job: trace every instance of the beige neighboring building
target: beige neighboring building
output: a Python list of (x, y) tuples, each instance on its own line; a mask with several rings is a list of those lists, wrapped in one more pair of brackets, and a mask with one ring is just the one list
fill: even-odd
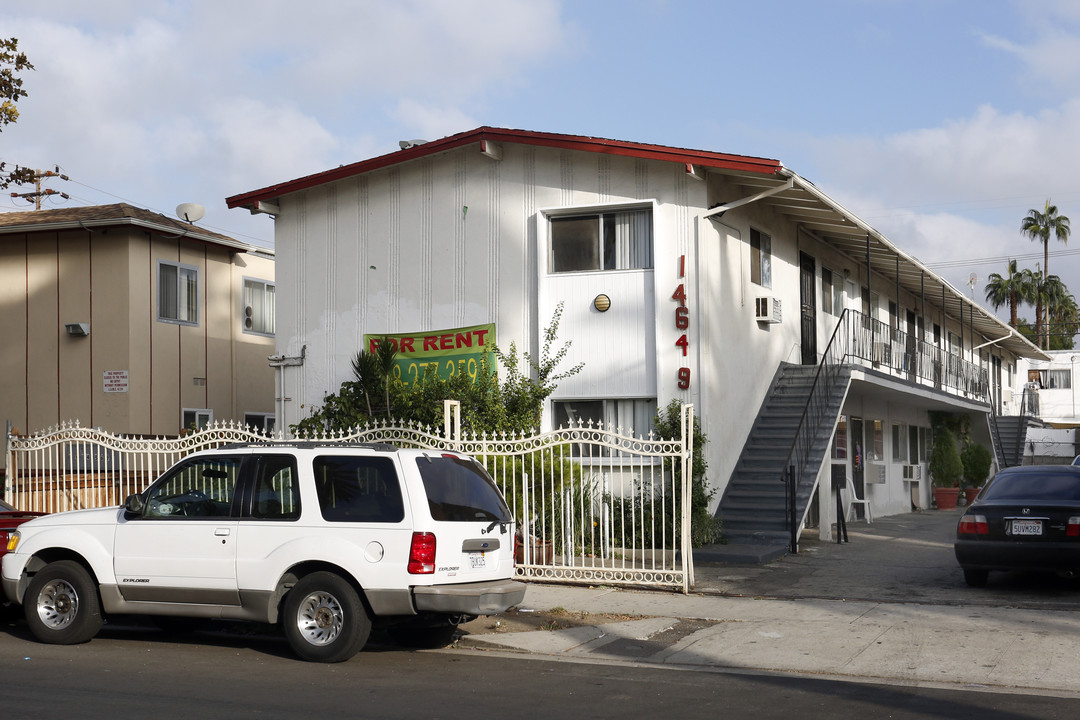
[(68, 420), (112, 432), (146, 435), (176, 435), (184, 428), (216, 421), (243, 421), (262, 427), (273, 427), (274, 376), (267, 359), (274, 349), (275, 266), (273, 252), (143, 209), (117, 204), (0, 214), (0, 417), (20, 432), (35, 432)]

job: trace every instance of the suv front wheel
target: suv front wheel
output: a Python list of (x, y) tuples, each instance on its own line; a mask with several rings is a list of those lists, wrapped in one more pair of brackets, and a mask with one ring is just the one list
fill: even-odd
[(370, 617), (356, 590), (340, 576), (327, 572), (317, 572), (303, 577), (285, 597), (284, 632), (293, 651), (305, 660), (330, 663), (346, 661), (361, 650), (368, 640), (372, 625)]
[(77, 562), (66, 560), (51, 563), (35, 574), (28, 587), (24, 601), (26, 619), (30, 630), (39, 641), (54, 644), (76, 644), (86, 642), (95, 636), (103, 624), (96, 584), (85, 568)]

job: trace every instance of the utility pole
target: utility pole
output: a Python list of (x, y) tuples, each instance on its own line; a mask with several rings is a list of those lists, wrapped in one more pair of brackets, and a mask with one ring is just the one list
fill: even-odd
[(33, 201), (35, 205), (35, 210), (40, 210), (42, 197), (57, 195), (65, 199), (70, 199), (67, 194), (50, 188), (42, 189), (41, 183), (42, 179), (46, 178), (57, 177), (68, 182), (69, 177), (60, 173), (57, 165), (54, 171), (47, 171), (35, 170), (33, 178), (35, 185), (35, 191), (23, 193), (10, 193), (11, 197), (16, 198), (22, 198), (28, 201)]

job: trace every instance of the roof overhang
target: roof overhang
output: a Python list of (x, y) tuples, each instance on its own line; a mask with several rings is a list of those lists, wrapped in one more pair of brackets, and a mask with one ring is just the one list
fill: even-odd
[(422, 144), (403, 143), (403, 149), (392, 153), (227, 198), (228, 208), (245, 208), (253, 212), (261, 212), (260, 203), (275, 206), (279, 198), (314, 187), (466, 146), (476, 144), (479, 153), (495, 161), (501, 157), (500, 143), (538, 146), (671, 162), (683, 165), (689, 175), (698, 177), (700, 170), (711, 168), (757, 174), (774, 175), (782, 169), (782, 164), (776, 160), (599, 138), (486, 127), (477, 129)]
[(189, 229), (163, 223), (157, 223), (143, 218), (118, 216), (111, 218), (84, 219), (37, 223), (27, 223), (15, 225), (5, 225), (0, 228), (0, 234), (9, 234), (21, 232), (52, 232), (68, 230), (96, 230), (120, 226), (132, 226), (156, 232), (172, 238), (183, 238), (223, 247), (237, 252), (266, 253), (273, 254), (273, 250), (224, 237), (220, 235), (201, 232), (197, 226), (193, 226)]
[[(745, 200), (760, 201), (794, 224), (849, 257), (860, 268), (869, 267), (873, 278), (886, 278), (889, 289), (898, 286), (904, 291), (939, 307), (944, 296), (947, 316), (957, 320), (962, 319), (965, 328), (970, 327), (987, 342), (975, 342), (976, 346), (1000, 346), (1019, 356), (1040, 359), (1050, 359), (1047, 354), (994, 314), (959, 291), (946, 280), (927, 268), (922, 262), (898, 248), (879, 232), (819, 190), (814, 184), (785, 167), (773, 175), (739, 172), (733, 180), (751, 194)], [(727, 208), (737, 206), (744, 201), (736, 200), (711, 209), (706, 215), (718, 218)]]

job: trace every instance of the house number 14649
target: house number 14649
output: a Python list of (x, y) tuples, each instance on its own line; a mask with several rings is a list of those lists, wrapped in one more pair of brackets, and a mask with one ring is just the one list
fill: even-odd
[[(678, 304), (675, 309), (675, 328), (683, 332), (674, 344), (681, 349), (683, 358), (688, 356), (688, 341), (686, 331), (689, 327), (689, 310), (686, 303), (687, 298), (684, 281), (677, 286), (671, 298), (676, 300)], [(679, 367), (677, 373), (677, 381), (679, 389), (685, 390), (690, 388), (691, 371), (689, 367)], [(678, 261), (679, 272), (678, 277), (685, 280), (685, 255), (680, 255)]]

